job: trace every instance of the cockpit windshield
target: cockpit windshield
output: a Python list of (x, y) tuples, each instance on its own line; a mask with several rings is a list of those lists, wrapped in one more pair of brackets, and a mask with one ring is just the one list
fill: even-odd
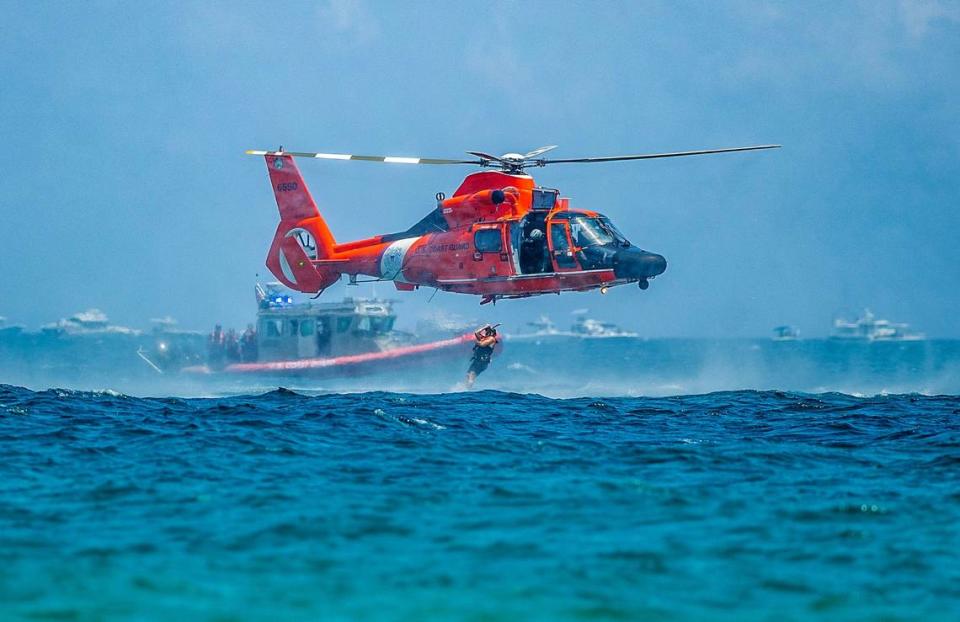
[(629, 242), (622, 232), (605, 216), (601, 216), (599, 219), (602, 226), (608, 229), (610, 232), (619, 243), (624, 246), (630, 246)]
[(609, 221), (606, 217), (593, 218), (585, 216), (574, 216), (569, 219), (571, 236), (575, 245), (579, 247), (602, 246), (614, 244), (621, 245), (628, 244), (625, 238)]

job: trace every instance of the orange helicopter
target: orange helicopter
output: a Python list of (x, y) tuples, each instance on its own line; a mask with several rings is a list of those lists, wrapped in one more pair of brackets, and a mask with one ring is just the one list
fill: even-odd
[[(612, 286), (636, 282), (642, 290), (667, 268), (664, 256), (634, 247), (604, 214), (569, 207), (569, 198), (559, 197), (559, 190), (537, 186), (525, 169), (561, 163), (586, 163), (649, 159), (771, 149), (779, 144), (655, 154), (546, 160), (542, 156), (556, 146), (542, 147), (525, 154), (513, 153), (496, 156), (481, 152), (467, 152), (477, 159), (468, 160), (296, 152), (251, 150), (246, 154), (264, 156), (281, 218), (265, 264), (281, 283), (300, 292), (320, 294), (346, 274), (353, 285), (361, 275), (382, 281), (393, 281), (398, 290), (408, 291), (423, 287), (482, 296), (481, 305), (503, 299), (599, 288), (603, 294)], [(338, 244), (321, 215), (293, 158), (437, 165), (462, 164), (497, 170), (470, 173), (450, 198), (438, 192), (436, 208), (407, 230)]]

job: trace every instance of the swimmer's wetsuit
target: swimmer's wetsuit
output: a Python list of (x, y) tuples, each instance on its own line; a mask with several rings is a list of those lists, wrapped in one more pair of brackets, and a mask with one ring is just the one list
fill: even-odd
[(467, 372), (473, 372), (476, 376), (483, 372), (489, 365), (494, 349), (495, 345), (483, 346), (476, 344), (473, 347), (473, 352), (470, 366)]

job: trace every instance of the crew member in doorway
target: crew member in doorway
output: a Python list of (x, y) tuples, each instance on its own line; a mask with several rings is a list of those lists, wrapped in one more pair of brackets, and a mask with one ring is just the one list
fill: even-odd
[(525, 232), (521, 240), (520, 249), (520, 260), (521, 270), (524, 274), (552, 272), (552, 266), (544, 233), (540, 228), (532, 228), (529, 232)]
[(484, 371), (489, 365), (494, 349), (498, 341), (496, 327), (488, 324), (476, 330), (474, 334), (475, 340), (472, 356), (466, 379), (467, 390), (472, 388), (478, 375)]
[(544, 233), (541, 229), (533, 229), (530, 234), (531, 241), (535, 244), (536, 252), (535, 256), (538, 270), (537, 271), (541, 273), (552, 272), (552, 265)]

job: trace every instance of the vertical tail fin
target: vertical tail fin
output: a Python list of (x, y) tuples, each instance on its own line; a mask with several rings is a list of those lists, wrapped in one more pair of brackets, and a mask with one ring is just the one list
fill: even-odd
[(282, 222), (298, 222), (314, 218), (317, 237), (317, 251), (324, 257), (329, 255), (335, 243), (334, 238), (322, 218), (315, 202), (292, 156), (284, 155), (266, 155), (265, 159)]
[(318, 270), (312, 261), (332, 257), (335, 241), (333, 236), (322, 217), (292, 156), (287, 155), (265, 154), (265, 159), (281, 219), (265, 264), (279, 280), (292, 289), (304, 292), (319, 292), (338, 280), (341, 275), (328, 269)]

